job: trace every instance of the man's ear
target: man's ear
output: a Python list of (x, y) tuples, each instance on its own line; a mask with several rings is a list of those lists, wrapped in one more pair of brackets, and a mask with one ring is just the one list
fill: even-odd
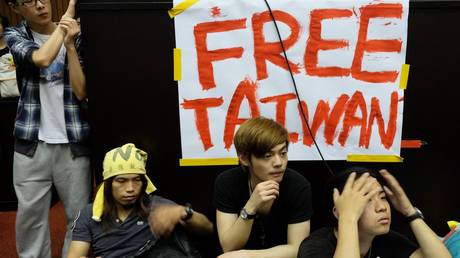
[(332, 212), (337, 220), (339, 219), (339, 215), (335, 206), (332, 208)]
[(239, 154), (238, 153), (238, 158), (241, 165), (242, 163), (242, 165), (247, 167), (250, 166), (250, 161), (247, 155)]

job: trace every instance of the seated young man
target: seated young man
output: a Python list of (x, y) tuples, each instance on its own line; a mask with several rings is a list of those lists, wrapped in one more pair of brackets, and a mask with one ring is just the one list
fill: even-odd
[(231, 169), (220, 174), (215, 181), (214, 203), (216, 208), (216, 220), (219, 240), (224, 253), (219, 258), (234, 258), (256, 257), (271, 258), (296, 257), (300, 243), (310, 233), (310, 219), (312, 215), (311, 190), (309, 182), (299, 173), (287, 167), (289, 138), (286, 129), (271, 119), (259, 117), (248, 120), (241, 125), (235, 134), (234, 143), (241, 166)]
[[(334, 176), (329, 182), (326, 191), (328, 204), (326, 212), (330, 214), (335, 223), (335, 227), (318, 229), (301, 243), (298, 258), (369, 258), (373, 257), (390, 258), (451, 258), (450, 254), (441, 241), (423, 220), (422, 212), (413, 206), (402, 188), (394, 177), (387, 170), (382, 170), (378, 173), (364, 167), (353, 167), (345, 170)], [(391, 218), (391, 210), (389, 200), (397, 211), (405, 216), (417, 240), (419, 248), (413, 243), (402, 235), (390, 230)]]
[[(213, 225), (203, 214), (193, 211), (189, 205), (185, 206), (177, 205), (171, 201), (158, 196), (149, 196), (156, 189), (146, 174), (145, 166), (148, 154), (131, 144), (126, 144), (121, 147), (112, 150), (105, 155), (103, 166), (103, 182), (98, 191), (93, 204), (89, 204), (76, 218), (73, 230), (73, 237), (67, 258), (78, 258), (88, 255), (90, 249), (96, 257), (130, 257), (137, 255), (144, 257), (157, 257), (158, 253), (171, 254), (167, 257), (188, 257), (185, 253), (193, 250), (179, 250), (173, 243), (181, 238), (185, 243), (181, 242), (186, 248), (188, 243), (183, 231), (179, 233), (177, 227), (181, 226), (198, 233), (210, 233), (213, 229)], [(162, 239), (174, 239), (170, 241)]]

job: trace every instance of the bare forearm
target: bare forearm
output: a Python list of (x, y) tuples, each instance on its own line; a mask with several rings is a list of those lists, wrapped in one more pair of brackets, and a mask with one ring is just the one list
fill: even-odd
[(337, 237), (337, 244), (335, 252), (333, 258), (359, 258), (360, 256), (358, 229), (357, 222), (351, 219), (339, 219)]
[(63, 42), (65, 35), (65, 31), (58, 27), (56, 28), (49, 38), (39, 49), (35, 50), (32, 54), (32, 60), (37, 67), (42, 68), (47, 68), (55, 59), (59, 52)]
[(194, 212), (193, 216), (187, 221), (185, 223), (185, 227), (190, 231), (199, 234), (211, 234), (213, 231), (213, 225), (206, 216), (198, 212)]
[(241, 249), (245, 246), (249, 238), (253, 224), (253, 220), (244, 220), (238, 217), (234, 224), (224, 232), (220, 233), (219, 231), (219, 237), (220, 243), (224, 252), (236, 250)]
[(74, 18), (75, 16), (75, 11), (76, 1), (72, 0), (70, 0), (68, 6), (68, 7), (65, 13), (64, 12), (64, 16), (69, 16), (67, 17)]
[(243, 254), (242, 253), (242, 257), (249, 258), (296, 258), (297, 256), (299, 246), (297, 245), (279, 245), (268, 249), (250, 250), (241, 250)]
[(449, 252), (445, 246), (442, 242), (426, 223), (421, 219), (416, 219), (410, 223), (411, 228), (415, 236), (420, 247), (420, 251), (424, 258), (452, 258)]
[(87, 95), (86, 92), (86, 79), (80, 64), (77, 52), (74, 46), (70, 46), (72, 47), (67, 47), (67, 52), (69, 72), (69, 78), (72, 89), (76, 97), (80, 100), (81, 100), (85, 99)]
[(67, 258), (78, 258), (85, 257), (88, 255), (90, 247), (90, 243), (89, 242), (77, 241), (72, 241), (68, 251)]

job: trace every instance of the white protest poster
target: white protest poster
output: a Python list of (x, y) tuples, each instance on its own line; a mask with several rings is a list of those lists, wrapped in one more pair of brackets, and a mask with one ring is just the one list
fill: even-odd
[[(178, 81), (182, 159), (236, 158), (236, 153), (233, 144), (233, 136), (239, 125), (247, 119), (261, 115), (275, 120), (286, 127), (290, 135), (289, 160), (318, 160), (320, 157), (312, 139), (314, 138), (326, 160), (345, 160), (348, 154), (366, 154), (399, 155), (400, 151), (403, 114), (404, 91), (400, 89), (401, 67), (405, 63), (408, 14), (408, 0), (387, 1), (341, 0), (268, 0), (270, 12), (265, 1), (231, 0), (200, 0), (175, 17), (176, 48), (181, 49), (181, 61), (182, 79)], [(302, 116), (303, 111), (311, 129), (311, 135)], [(282, 50), (279, 35), (286, 51), (287, 63)], [(272, 14), (278, 26), (279, 36), (272, 18)], [(183, 0), (175, 0), (174, 5), (179, 4)], [(292, 79), (295, 80), (298, 96)]]

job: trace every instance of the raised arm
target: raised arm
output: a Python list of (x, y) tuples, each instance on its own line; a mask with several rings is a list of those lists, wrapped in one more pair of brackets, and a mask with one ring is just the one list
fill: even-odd
[(72, 87), (73, 92), (78, 99), (82, 100), (86, 98), (86, 80), (81, 66), (79, 57), (76, 46), (76, 38), (80, 31), (80, 27), (76, 20), (65, 15), (64, 15), (61, 20), (59, 25), (65, 29), (66, 33), (64, 40), (64, 44), (66, 48), (67, 52), (67, 56), (69, 73), (69, 77), (70, 83)]
[(39, 49), (35, 50), (32, 54), (32, 60), (35, 65), (40, 68), (47, 68), (55, 59), (64, 41), (67, 36), (67, 28), (61, 24), (63, 20), (69, 19), (74, 17), (75, 13), (75, 8), (76, 0), (70, 0), (68, 7), (59, 24), (49, 38)]
[(333, 258), (360, 258), (360, 251), (358, 225), (358, 221), (362, 214), (366, 206), (375, 195), (383, 189), (379, 188), (372, 188), (376, 181), (374, 178), (370, 178), (368, 173), (365, 173), (356, 180), (356, 173), (351, 173), (347, 180), (347, 181), (341, 194), (336, 188), (333, 193), (333, 198), (335, 206), (335, 214), (338, 220), (337, 244)]
[(57, 26), (56, 28), (49, 38), (41, 47), (36, 50), (32, 52), (32, 61), (37, 67), (42, 68), (47, 68), (55, 59), (61, 47), (65, 37), (66, 33), (65, 29), (61, 26)]
[(76, 13), (76, 8), (77, 0), (69, 0), (68, 8), (67, 9), (63, 16), (66, 16), (70, 18), (74, 18)]
[[(413, 253), (409, 258), (451, 258), (450, 253), (442, 242), (426, 223), (423, 219), (419, 218), (410, 222), (410, 226), (415, 236), (420, 248)], [(415, 213), (416, 211), (403, 189), (395, 177), (386, 170), (379, 170), (380, 174), (384, 177), (387, 182), (389, 187), (384, 187), (385, 192), (393, 206), (397, 210), (406, 217), (407, 217)]]
[[(240, 249), (245, 246), (251, 232), (252, 225), (254, 220), (252, 219), (244, 219), (239, 216), (239, 214), (229, 213), (225, 213), (218, 210), (216, 212), (216, 221), (219, 239), (223, 251), (226, 252)], [(249, 215), (254, 215), (261, 209), (268, 205), (272, 204), (279, 194), (279, 184), (271, 179), (260, 183), (255, 187), (249, 199), (245, 204), (244, 208)]]

